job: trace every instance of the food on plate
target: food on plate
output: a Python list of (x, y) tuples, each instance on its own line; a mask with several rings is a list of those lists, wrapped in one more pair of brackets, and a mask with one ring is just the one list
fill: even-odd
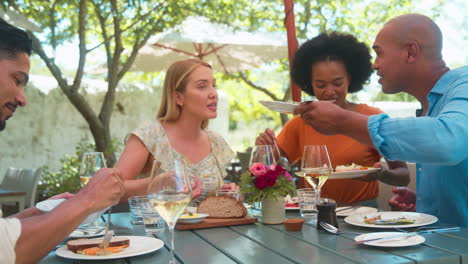
[(209, 214), (208, 218), (241, 218), (247, 216), (247, 210), (241, 202), (234, 198), (226, 196), (209, 196), (198, 205), (197, 213), (204, 213)]
[(188, 214), (181, 215), (179, 218), (184, 219), (196, 218), (200, 217), (200, 215), (196, 213), (195, 214), (190, 212), (188, 212)]
[(288, 194), (285, 198), (286, 205), (285, 206), (285, 207), (290, 208), (297, 208), (299, 207), (298, 198), (296, 197), (292, 197)]
[(357, 164), (352, 163), (351, 165), (340, 165), (335, 168), (335, 172), (356, 171), (354, 170), (365, 170), (369, 169), (369, 167), (365, 167)]
[(86, 255), (107, 255), (115, 253), (120, 252), (125, 248), (130, 247), (130, 239), (125, 237), (113, 237), (109, 243), (109, 246), (104, 249), (99, 248), (100, 243), (102, 242), (103, 238), (85, 239), (81, 239), (71, 240), (67, 242), (67, 248), (71, 251), (75, 253)]
[(381, 215), (376, 215), (376, 216), (368, 218), (367, 216), (362, 217), (364, 218), (363, 222), (366, 224), (385, 225), (395, 225), (414, 224), (415, 222), (415, 220), (406, 218), (407, 217), (400, 217), (392, 219), (383, 219), (382, 220)]

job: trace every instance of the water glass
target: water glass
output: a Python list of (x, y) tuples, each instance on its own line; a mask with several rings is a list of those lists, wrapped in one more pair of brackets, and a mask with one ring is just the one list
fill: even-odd
[(149, 199), (148, 200), (142, 203), (141, 210), (144, 226), (145, 231), (146, 235), (151, 236), (158, 233), (163, 232), (165, 228), (165, 224), (164, 220), (160, 217), (159, 213), (154, 208), (151, 203)]
[(129, 207), (132, 219), (132, 224), (135, 225), (142, 225), (143, 223), (142, 210), (142, 205), (144, 202), (148, 202), (148, 198), (145, 196), (134, 196), (128, 198)]
[(316, 222), (317, 216), (317, 210), (316, 206), (317, 196), (318, 192), (312, 188), (304, 188), (302, 189), (298, 189), (297, 191), (300, 213), (301, 217), (305, 219), (308, 222)]
[(239, 190), (235, 190), (219, 189), (221, 190), (216, 190), (216, 196), (225, 196), (235, 198), (237, 200), (239, 200), (240, 195), (240, 191)]

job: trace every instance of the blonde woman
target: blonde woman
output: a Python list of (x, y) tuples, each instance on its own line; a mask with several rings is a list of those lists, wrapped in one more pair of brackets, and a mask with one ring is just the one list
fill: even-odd
[(132, 132), (128, 139), (124, 150), (115, 167), (120, 169), (125, 180), (126, 192), (126, 197), (145, 194), (148, 181), (147, 177), (136, 181), (137, 175), (149, 173), (154, 160), (160, 161), (160, 170), (164, 172), (172, 169), (174, 159), (184, 159), (186, 164), (189, 175), (197, 177), (202, 184), (202, 192), (195, 202), (199, 202), (207, 196), (214, 194), (216, 189), (239, 189), (235, 184), (223, 184), (223, 179), (227, 174), (224, 168), (234, 157), (234, 153), (223, 138), (216, 133), (207, 129), (208, 120), (216, 118), (218, 98), (215, 79), (210, 65), (195, 58), (176, 62), (170, 66), (165, 77), (162, 100), (156, 120), (146, 122), (139, 128)]

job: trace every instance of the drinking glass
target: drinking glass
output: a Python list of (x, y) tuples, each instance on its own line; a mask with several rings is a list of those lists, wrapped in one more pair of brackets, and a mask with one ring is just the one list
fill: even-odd
[(304, 151), (301, 163), (301, 171), (296, 174), (299, 176), (304, 177), (309, 184), (315, 189), (317, 193), (316, 197), (318, 205), (320, 202), (320, 192), (321, 188), (327, 180), (330, 175), (332, 171), (332, 167), (326, 145), (310, 145), (304, 147)]
[(274, 154), (274, 150), (272, 146), (270, 145), (260, 145), (253, 147), (249, 163), (249, 167), (253, 165), (255, 163), (261, 163), (267, 166), (269, 166), (273, 164), (276, 164), (276, 160)]
[(192, 197), (192, 191), (189, 177), (186, 172), (186, 168), (183, 160), (174, 160), (174, 170), (168, 172), (163, 174), (158, 174), (159, 163), (155, 160), (151, 173), (151, 178), (148, 187), (148, 196), (153, 206), (164, 220), (169, 228), (171, 240), (171, 253), (172, 257), (170, 262), (175, 264), (174, 247), (174, 228), (177, 220), (190, 202)]
[(80, 166), (79, 173), (80, 178), (82, 187), (87, 184), (96, 172), (102, 168), (106, 168), (106, 162), (104, 156), (102, 152), (86, 152), (88, 153), (83, 153)]
[[(276, 164), (276, 161), (274, 153), (275, 150), (273, 146), (269, 145), (258, 145), (253, 147), (249, 163), (249, 168), (255, 163), (261, 163), (267, 166), (269, 166), (273, 164)], [(253, 204), (254, 210), (255, 208), (257, 212), (252, 214), (255, 217), (260, 217), (261, 215), (261, 202), (260, 202)]]
[[(87, 152), (82, 154), (82, 156), (79, 171), (79, 175), (82, 188), (88, 183), (98, 170), (102, 169), (107, 167), (103, 152)], [(86, 228), (98, 228), (103, 227), (95, 220), (88, 224), (82, 225)], [(101, 215), (106, 209), (96, 215), (97, 217)], [(111, 213), (109, 208), (108, 217), (110, 221), (110, 215)], [(110, 222), (107, 224), (110, 225)]]
[(312, 188), (304, 188), (302, 189), (297, 189), (296, 191), (297, 193), (300, 212), (301, 217), (305, 219), (308, 222), (316, 222), (317, 216), (317, 210), (316, 206), (317, 198), (317, 192)]

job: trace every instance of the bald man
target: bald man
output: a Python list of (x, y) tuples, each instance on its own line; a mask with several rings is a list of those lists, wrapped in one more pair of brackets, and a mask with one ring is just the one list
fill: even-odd
[(397, 195), (389, 201), (396, 210), (413, 210), (437, 216), (441, 222), (467, 227), (468, 221), (468, 65), (452, 70), (447, 67), (441, 56), (442, 42), (442, 35), (438, 26), (428, 17), (417, 14), (407, 14), (395, 18), (386, 23), (376, 37), (373, 47), (377, 56), (373, 66), (377, 73), (384, 93), (392, 93), (405, 92), (414, 96), (421, 103), (422, 109), (419, 113), (420, 117), (408, 118), (391, 118), (385, 114), (367, 116), (343, 109), (329, 102), (316, 101), (298, 106), (294, 112), (301, 115), (305, 122), (324, 134), (342, 134), (374, 147), (388, 160), (404, 160), (417, 163), (417, 177), (416, 194), (406, 189), (396, 190)]

